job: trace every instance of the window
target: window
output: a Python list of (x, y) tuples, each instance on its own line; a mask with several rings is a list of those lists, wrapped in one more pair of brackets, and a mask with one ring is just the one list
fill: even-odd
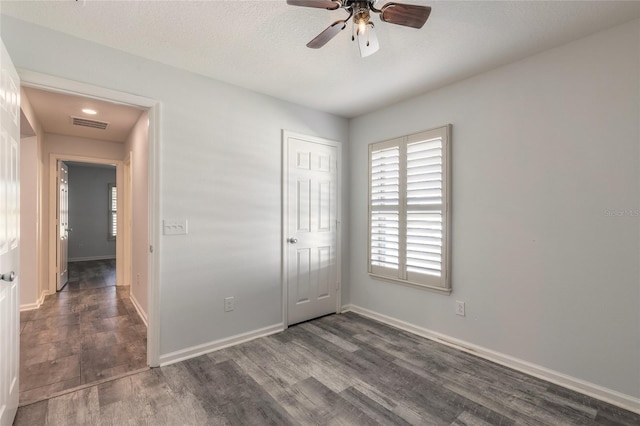
[(449, 249), (450, 221), (449, 195), (450, 139), (451, 125), (428, 131), (369, 145), (369, 272), (371, 276), (414, 286), (450, 293)]
[(117, 234), (117, 188), (115, 184), (108, 184), (109, 204), (109, 220), (108, 227), (109, 233), (108, 238), (112, 240), (116, 238)]

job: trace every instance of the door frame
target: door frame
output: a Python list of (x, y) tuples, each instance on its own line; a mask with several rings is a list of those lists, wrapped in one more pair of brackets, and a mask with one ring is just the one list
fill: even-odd
[(161, 117), (162, 103), (157, 100), (119, 91), (23, 69), (17, 69), (18, 73), (21, 79), (21, 85), (40, 89), (140, 107), (148, 110), (149, 114), (148, 145), (148, 194), (149, 198), (148, 211), (149, 241), (148, 284), (148, 303), (147, 352), (147, 364), (152, 367), (159, 367), (160, 349), (160, 305), (159, 301), (160, 255), (161, 248), (160, 231), (160, 147), (162, 142), (161, 125)]
[[(59, 161), (64, 162), (68, 161), (95, 164), (116, 165), (116, 187), (120, 189), (123, 185), (123, 161), (92, 157), (52, 153), (49, 154), (49, 212), (48, 216), (49, 224), (49, 253), (48, 274), (49, 278), (48, 289), (48, 294), (55, 294), (57, 290), (58, 270), (58, 261), (57, 254), (60, 249), (60, 241), (58, 233), (59, 218), (57, 214), (59, 194), (57, 188), (58, 178), (57, 174)], [(116, 285), (123, 285), (123, 275), (122, 264), (118, 264), (123, 260), (124, 250), (124, 239), (116, 239)], [(122, 209), (118, 209), (117, 216), (118, 223), (122, 223), (124, 214), (123, 210), (131, 207), (124, 205)], [(122, 199), (120, 194), (118, 198)]]
[(132, 231), (131, 227), (132, 213), (132, 158), (133, 154), (130, 150), (126, 155), (123, 161), (123, 184), (121, 192), (123, 196), (122, 205), (124, 206), (123, 213), (122, 227), (123, 251), (123, 285), (131, 287), (133, 283), (132, 278)]
[(282, 212), (282, 225), (281, 248), (282, 264), (281, 268), (282, 294), (282, 315), (283, 329), (288, 329), (288, 260), (287, 251), (288, 225), (289, 221), (288, 206), (289, 199), (288, 194), (289, 160), (289, 146), (288, 141), (291, 137), (312, 143), (320, 144), (335, 147), (337, 152), (337, 222), (336, 226), (337, 236), (336, 259), (337, 276), (336, 313), (341, 313), (342, 273), (342, 178), (343, 171), (342, 154), (342, 143), (337, 141), (302, 134), (282, 129), (282, 204), (281, 208)]

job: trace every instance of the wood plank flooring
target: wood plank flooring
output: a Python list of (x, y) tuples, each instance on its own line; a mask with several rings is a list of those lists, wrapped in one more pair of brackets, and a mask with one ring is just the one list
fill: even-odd
[(15, 425), (284, 425), (468, 425), (640, 425), (640, 416), (599, 401), (355, 314), (348, 313), (326, 317), (292, 327), (283, 332), (168, 366), (149, 370), (20, 408)]
[(20, 384), (20, 400), (21, 404), (47, 397), (55, 393), (146, 367), (146, 328), (129, 299), (129, 287), (115, 287), (115, 259), (101, 261), (75, 262), (69, 264), (69, 282), (62, 291), (48, 297), (39, 309), (21, 313)]

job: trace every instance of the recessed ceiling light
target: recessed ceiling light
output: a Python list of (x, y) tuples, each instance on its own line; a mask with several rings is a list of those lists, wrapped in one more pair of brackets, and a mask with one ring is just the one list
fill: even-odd
[(86, 114), (92, 115), (96, 115), (97, 113), (98, 112), (92, 109), (84, 108), (86, 109), (82, 109), (82, 112)]

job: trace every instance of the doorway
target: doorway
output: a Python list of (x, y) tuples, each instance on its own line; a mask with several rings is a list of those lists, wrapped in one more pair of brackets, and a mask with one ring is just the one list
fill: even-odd
[(122, 221), (118, 221), (118, 213), (124, 217), (128, 208), (122, 213), (124, 203), (118, 203), (117, 168), (115, 164), (109, 164), (62, 161), (58, 160), (58, 194), (59, 256), (61, 263), (58, 269), (59, 279), (57, 285), (58, 292), (66, 287), (76, 290), (116, 285), (116, 265), (126, 263), (127, 252), (124, 252), (121, 259), (116, 259), (116, 237), (123, 238)]
[[(61, 78), (28, 70), (18, 70), (23, 87), (31, 87), (61, 93), (79, 95), (83, 97), (121, 104), (134, 106), (147, 110), (148, 120), (147, 152), (142, 156), (134, 157), (140, 164), (144, 164), (146, 170), (144, 174), (147, 180), (141, 190), (148, 198), (148, 211), (143, 214), (149, 236), (144, 240), (149, 243), (145, 250), (148, 265), (145, 270), (148, 285), (147, 292), (140, 302), (146, 304), (147, 340), (147, 365), (154, 367), (159, 365), (160, 332), (159, 323), (159, 249), (160, 222), (159, 213), (160, 209), (159, 188), (159, 150), (161, 135), (161, 104), (156, 100)], [(42, 278), (42, 285), (51, 291), (52, 287), (51, 283), (55, 283), (50, 274)], [(44, 269), (48, 269), (45, 264), (50, 260), (43, 250), (43, 258)], [(49, 236), (44, 232), (42, 247)], [(43, 210), (48, 209), (47, 205), (43, 202)], [(48, 159), (44, 158), (41, 160), (46, 164)]]
[(50, 253), (49, 276), (51, 276), (50, 293), (54, 294), (53, 283), (57, 292), (61, 291), (70, 281), (69, 265), (74, 262), (83, 261), (113, 259), (115, 267), (114, 285), (125, 285), (123, 265), (127, 263), (124, 258), (128, 253), (123, 249), (128, 238), (122, 225), (126, 211), (131, 210), (131, 205), (127, 203), (117, 189), (123, 187), (124, 161), (112, 160), (65, 154), (51, 153), (49, 164), (49, 182), (50, 194), (56, 194), (49, 198), (49, 239)]
[[(85, 98), (95, 101), (133, 105), (144, 112), (139, 121), (145, 126), (145, 155), (134, 157), (145, 162), (140, 169), (146, 174), (143, 185), (138, 185), (144, 192), (146, 205), (143, 210), (144, 228), (149, 230), (140, 241), (147, 250), (143, 252), (145, 272), (141, 274), (147, 281), (148, 288), (144, 293), (144, 299), (135, 305), (129, 300), (130, 276), (125, 277), (126, 271), (131, 274), (131, 248), (124, 241), (131, 238), (131, 227), (122, 226), (122, 235), (113, 238), (118, 247), (115, 259), (90, 259), (95, 256), (73, 254), (73, 246), (68, 253), (72, 260), (67, 287), (57, 286), (59, 251), (57, 246), (61, 227), (56, 227), (60, 214), (60, 206), (55, 197), (44, 198), (42, 212), (50, 226), (42, 234), (43, 247), (49, 248), (43, 257), (43, 270), (49, 271), (40, 283), (50, 295), (61, 289), (55, 300), (45, 307), (51, 310), (62, 309), (60, 317), (67, 315), (70, 323), (59, 328), (60, 343), (68, 342), (67, 348), (75, 351), (71, 356), (75, 355), (85, 361), (84, 376), (57, 381), (49, 380), (44, 372), (45, 382), (52, 382), (48, 394), (65, 391), (88, 381), (102, 380), (143, 367), (158, 365), (157, 293), (156, 283), (157, 271), (157, 254), (152, 250), (157, 240), (156, 232), (157, 220), (154, 208), (157, 204), (157, 146), (159, 134), (159, 104), (155, 101), (85, 85), (31, 72), (22, 72), (24, 87), (52, 92), (78, 96), (81, 89)], [(97, 150), (95, 155), (75, 155), (68, 145), (59, 145), (57, 152), (44, 152), (40, 157), (43, 163), (44, 185), (52, 195), (57, 193), (55, 172), (59, 163), (75, 164), (90, 163), (95, 167), (110, 167), (116, 169), (115, 185), (104, 189), (105, 196), (116, 188), (122, 189), (114, 196), (118, 202), (118, 211), (110, 211), (109, 229), (115, 226), (116, 219), (122, 225), (133, 216), (124, 212), (131, 209), (131, 190), (136, 178), (131, 152), (123, 150), (117, 161), (108, 154), (101, 158), (102, 151)], [(83, 352), (90, 339), (101, 345), (102, 359), (117, 360), (114, 365), (90, 365), (91, 357)], [(26, 311), (22, 313), (25, 320), (24, 327), (41, 327), (52, 320), (36, 311)], [(78, 365), (69, 357), (58, 370), (58, 374), (72, 371)], [(65, 230), (73, 245), (73, 218)], [(75, 328), (73, 323), (76, 319), (74, 313), (87, 318), (89, 322), (79, 321)], [(94, 265), (85, 264), (74, 272), (74, 265), (95, 261)], [(130, 338), (137, 333), (141, 339), (134, 345)], [(108, 333), (123, 325), (124, 329), (120, 334)], [(118, 347), (121, 349), (107, 357), (105, 352)], [(146, 315), (139, 315), (140, 305), (147, 310)], [(89, 290), (89, 294), (82, 294), (77, 290)], [(84, 284), (78, 281), (91, 277)], [(96, 277), (103, 272), (107, 275), (102, 277)], [(125, 185), (126, 175), (130, 181)], [(37, 265), (23, 265), (28, 268)]]

